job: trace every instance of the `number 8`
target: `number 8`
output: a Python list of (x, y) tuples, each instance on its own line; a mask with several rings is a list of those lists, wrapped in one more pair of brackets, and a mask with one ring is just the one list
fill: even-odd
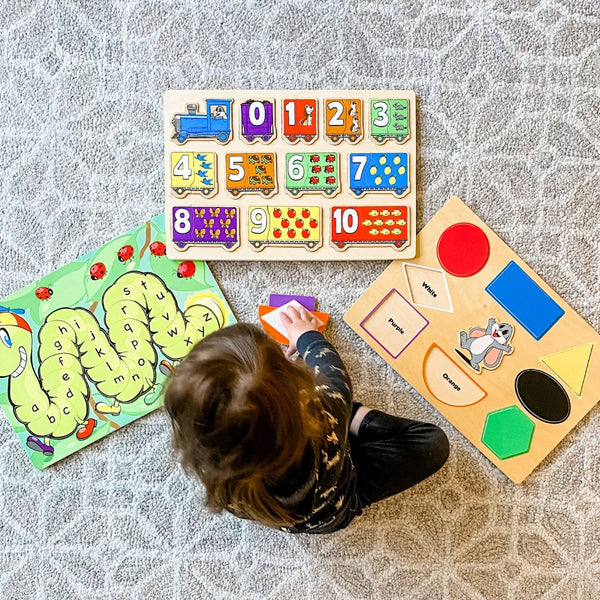
[(180, 234), (186, 234), (191, 230), (190, 215), (189, 210), (181, 208), (176, 210), (174, 216), (175, 219), (174, 226), (175, 231)]

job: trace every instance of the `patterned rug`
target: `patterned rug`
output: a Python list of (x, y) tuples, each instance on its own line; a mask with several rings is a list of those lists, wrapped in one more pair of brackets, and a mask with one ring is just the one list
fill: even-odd
[[(450, 196), (457, 194), (548, 282), (584, 318), (600, 331), (600, 9), (597, 0), (323, 1), (90, 2), (85, 0), (17, 0), (0, 5), (0, 296), (5, 296), (158, 214), (163, 206), (162, 93), (166, 88), (331, 88), (414, 89), (419, 99), (418, 223), (420, 228)], [(347, 362), (358, 399), (375, 407), (442, 425), (451, 440), (451, 458), (441, 472), (413, 489), (373, 507), (346, 530), (326, 537), (292, 536), (230, 517), (210, 515), (202, 506), (203, 491), (174, 464), (165, 412), (160, 410), (40, 473), (32, 468), (6, 420), (0, 422), (0, 598), (10, 600), (169, 598), (317, 599), (596, 599), (600, 588), (600, 456), (598, 450), (599, 410), (595, 408), (521, 486), (513, 485), (357, 337), (342, 321), (343, 314), (388, 263), (254, 263), (213, 262), (210, 266), (239, 320), (257, 322), (257, 304), (266, 303), (268, 292), (316, 294), (319, 308), (332, 314), (327, 333)]]

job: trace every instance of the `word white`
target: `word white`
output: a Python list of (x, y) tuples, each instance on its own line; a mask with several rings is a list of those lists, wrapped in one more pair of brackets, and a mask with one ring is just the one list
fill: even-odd
[(424, 287), (435, 299), (437, 296), (437, 294), (434, 289), (433, 289), (425, 282), (423, 282), (422, 285), (423, 289)]
[(394, 321), (391, 317), (388, 319), (388, 323), (391, 323), (394, 328), (401, 334), (404, 334), (404, 330), (397, 324)]
[(456, 391), (460, 391), (461, 388), (451, 379), (447, 373), (445, 373), (444, 372), (443, 377)]

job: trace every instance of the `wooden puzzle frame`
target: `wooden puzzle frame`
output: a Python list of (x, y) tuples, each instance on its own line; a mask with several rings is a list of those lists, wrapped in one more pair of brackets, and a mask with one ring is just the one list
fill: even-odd
[[(345, 315), (346, 322), (385, 360), (414, 387), (486, 456), (514, 482), (521, 483), (600, 399), (600, 335), (578, 315), (458, 198), (453, 196), (418, 235), (419, 257), (408, 262), (394, 261), (363, 294)], [(443, 267), (438, 254), (438, 245), (442, 234), (457, 224), (476, 227), (489, 240), (489, 253), (476, 273), (469, 276), (454, 276)], [(467, 353), (460, 344), (459, 332), (479, 337), (491, 317), (515, 328), (508, 342), (509, 352), (495, 354), (498, 365), (480, 369), (479, 373), (460, 356)], [(375, 337), (365, 329), (365, 321), (394, 289), (412, 309), (386, 313)], [(424, 267), (422, 288), (429, 288), (431, 297), (438, 307), (412, 306), (406, 265)], [(507, 308), (495, 299), (500, 286), (489, 287), (510, 267), (525, 282), (517, 285), (514, 305)], [(429, 285), (427, 272), (432, 269), (443, 272), (452, 308), (450, 312), (442, 289)], [(429, 322), (414, 339), (411, 331), (399, 333), (397, 328), (414, 325), (412, 308)], [(520, 289), (523, 294), (535, 293), (543, 302), (519, 304)], [(559, 395), (555, 409), (550, 399), (544, 395), (555, 393)], [(529, 326), (540, 318), (545, 320), (541, 329)], [(392, 340), (394, 352), (385, 349)], [(468, 247), (460, 250), (468, 255)], [(543, 310), (544, 301), (550, 310)]]
[[(416, 152), (417, 148), (416, 99), (412, 90), (168, 90), (164, 96), (165, 188), (165, 212), (167, 231), (167, 253), (170, 258), (181, 260), (384, 260), (414, 257), (416, 252)], [(358, 157), (350, 168), (350, 154), (375, 154), (407, 154), (408, 188), (401, 197), (388, 191), (364, 191), (358, 198), (350, 189), (349, 178), (352, 167), (354, 179), (365, 166)], [(307, 171), (307, 165), (298, 159), (289, 167), (285, 154), (337, 155), (337, 171), (330, 172), (338, 187), (330, 193), (302, 189), (295, 195), (286, 189), (288, 174)], [(371, 99), (408, 101), (408, 137), (399, 143), (396, 139), (375, 140), (376, 128), (371, 126)], [(348, 101), (360, 99), (361, 139), (351, 143), (346, 133), (335, 143), (326, 138), (326, 100)], [(309, 142), (299, 138), (293, 143), (284, 138), (285, 100), (316, 99), (317, 136)], [(249, 100), (260, 101), (273, 101), (275, 131), (267, 143), (258, 135), (251, 142), (241, 137), (248, 113), (242, 113)], [(261, 165), (261, 175), (267, 183), (273, 177), (275, 184), (265, 183), (264, 193), (239, 191), (228, 178), (243, 176), (255, 165), (229, 155), (255, 155), (262, 159), (266, 153), (275, 155), (275, 164)], [(211, 129), (219, 119), (207, 119), (217, 108), (214, 99), (222, 100), (219, 116), (228, 111), (231, 126), (220, 131), (194, 132), (189, 138), (188, 119), (207, 120), (200, 126)], [(289, 208), (300, 227), (294, 233), (294, 239), (285, 238), (292, 228), (275, 227), (274, 207)], [(175, 171), (193, 179), (200, 172), (202, 176), (194, 192), (172, 185), (172, 175)], [(194, 170), (194, 156), (204, 157), (208, 153), (214, 153), (214, 159), (201, 162), (207, 168)], [(368, 216), (362, 207), (381, 208), (388, 214)], [(333, 207), (342, 207), (333, 226)], [(361, 238), (360, 243), (343, 241), (352, 236)], [(264, 221), (265, 232), (253, 236), (250, 231), (262, 230)], [(381, 225), (362, 226), (371, 221), (381, 221)], [(346, 236), (346, 226), (355, 232)], [(267, 243), (262, 242), (264, 235), (271, 237)], [(184, 160), (179, 153), (191, 153)], [(373, 113), (374, 123), (381, 113)], [(369, 169), (377, 168), (368, 162)]]

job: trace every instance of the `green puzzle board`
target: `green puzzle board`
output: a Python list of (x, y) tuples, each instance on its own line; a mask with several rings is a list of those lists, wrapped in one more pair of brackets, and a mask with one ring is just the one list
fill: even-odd
[(160, 215), (0, 301), (0, 406), (36, 469), (44, 468), (85, 447), (162, 405), (162, 390), (167, 374), (187, 353), (194, 343), (212, 331), (236, 321), (205, 261), (175, 261), (166, 257), (164, 215)]

